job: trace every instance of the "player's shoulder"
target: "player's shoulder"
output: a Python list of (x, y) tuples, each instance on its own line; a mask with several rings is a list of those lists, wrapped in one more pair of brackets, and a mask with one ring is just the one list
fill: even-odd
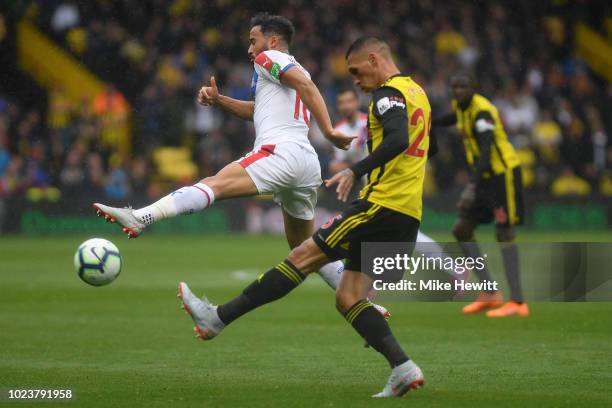
[(342, 119), (338, 121), (334, 126), (335, 129), (340, 130), (344, 129), (347, 126), (348, 122), (346, 119)]
[(474, 93), (472, 100), (473, 109), (475, 113), (484, 112), (490, 113), (498, 111), (493, 103), (489, 99), (484, 96), (480, 94)]
[(493, 106), (492, 102), (489, 99), (482, 95), (477, 93), (474, 93), (472, 100), (473, 104), (477, 107), (486, 107)]
[(367, 126), (368, 118), (368, 114), (360, 111), (358, 115), (358, 119), (357, 120), (359, 124), (360, 127), (365, 127)]
[(295, 62), (295, 58), (291, 55), (287, 53), (276, 50), (266, 50), (259, 53), (255, 59), (255, 63), (259, 63), (268, 60), (279, 63), (288, 62)]
[(402, 92), (395, 88), (385, 84), (374, 91), (372, 97), (373, 111), (375, 115), (380, 117), (393, 108), (397, 108), (405, 110), (406, 106), (406, 102)]
[(406, 74), (401, 73), (390, 77), (384, 85), (400, 90), (411, 96), (419, 94), (425, 95), (425, 92), (421, 86), (417, 82), (413, 80), (411, 76)]
[(261, 52), (268, 54), (267, 55), (272, 57), (273, 56), (277, 57), (290, 56), (290, 54), (278, 50), (270, 49), (271, 50), (266, 50)]
[(477, 103), (485, 103), (490, 101), (486, 98), (486, 97), (481, 94), (477, 93), (474, 93), (473, 96), (473, 101)]
[(386, 83), (373, 91), (372, 95), (372, 99), (374, 103), (375, 103), (381, 99), (392, 96), (402, 96), (401, 91), (395, 87)]

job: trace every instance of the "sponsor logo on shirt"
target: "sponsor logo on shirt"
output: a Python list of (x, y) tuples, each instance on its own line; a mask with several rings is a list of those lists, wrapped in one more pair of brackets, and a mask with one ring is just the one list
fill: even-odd
[(272, 63), (272, 64), (269, 69), (264, 66), (264, 68), (266, 68), (274, 78), (279, 79), (280, 77), (280, 73), (281, 69), (279, 64), (277, 63)]
[(279, 64), (275, 62), (263, 52), (257, 56), (254, 62), (258, 64), (271, 74), (274, 78), (278, 79), (280, 78), (281, 68)]

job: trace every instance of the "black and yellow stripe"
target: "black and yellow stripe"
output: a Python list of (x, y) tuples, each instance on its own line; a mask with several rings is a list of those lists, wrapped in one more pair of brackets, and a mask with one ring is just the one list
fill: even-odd
[(373, 307), (372, 303), (364, 299), (365, 300), (361, 300), (351, 307), (347, 313), (345, 314), (345, 318), (351, 325), (355, 319), (361, 312), (369, 307)]
[(325, 241), (330, 247), (334, 247), (347, 233), (359, 225), (367, 222), (375, 216), (382, 207), (374, 203), (366, 212), (361, 212), (357, 214), (351, 216), (347, 218), (327, 237)]
[(297, 285), (303, 282), (304, 276), (291, 264), (286, 260), (276, 265), (276, 269), (284, 275), (290, 280)]

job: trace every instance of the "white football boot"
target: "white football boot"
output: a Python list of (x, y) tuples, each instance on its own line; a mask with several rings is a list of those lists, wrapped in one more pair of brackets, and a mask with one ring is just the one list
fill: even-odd
[(146, 227), (146, 224), (133, 215), (133, 208), (122, 208), (112, 207), (99, 203), (94, 203), (93, 206), (98, 216), (104, 216), (107, 222), (118, 223), (122, 226), (122, 230), (127, 234), (129, 238), (135, 238), (139, 236)]
[(197, 336), (203, 340), (209, 340), (218, 335), (225, 326), (218, 316), (217, 311), (218, 306), (211, 304), (205, 297), (201, 299), (193, 294), (186, 283), (180, 281), (178, 288), (178, 296), (182, 301), (182, 307), (189, 316), (191, 317), (195, 324), (194, 330)]
[(412, 360), (408, 360), (408, 361), (392, 369), (391, 374), (383, 390), (379, 393), (372, 396), (374, 398), (396, 397), (400, 397), (412, 389), (417, 389), (425, 384), (424, 376), (421, 370)]
[(391, 313), (383, 306), (378, 304), (372, 303), (372, 304), (377, 311), (387, 320), (391, 317)]

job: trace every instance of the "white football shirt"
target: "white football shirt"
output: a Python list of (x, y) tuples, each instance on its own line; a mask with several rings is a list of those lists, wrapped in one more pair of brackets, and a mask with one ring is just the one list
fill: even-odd
[(310, 79), (310, 74), (291, 55), (275, 50), (269, 50), (260, 53), (256, 58), (254, 64), (254, 73), (252, 81), (252, 91), (255, 98), (254, 117), (254, 123), (256, 136), (255, 149), (265, 144), (275, 144), (290, 141), (301, 145), (315, 152), (308, 139), (308, 132), (310, 124), (310, 113), (295, 90), (281, 84), (280, 80), (283, 74), (291, 67), (297, 67)]
[(356, 121), (350, 122), (345, 119), (338, 122), (335, 126), (336, 129), (349, 136), (357, 136), (357, 138), (352, 141), (348, 150), (343, 150), (338, 148), (334, 148), (334, 159), (345, 161), (351, 165), (363, 159), (368, 155), (367, 144), (367, 114), (360, 112)]

